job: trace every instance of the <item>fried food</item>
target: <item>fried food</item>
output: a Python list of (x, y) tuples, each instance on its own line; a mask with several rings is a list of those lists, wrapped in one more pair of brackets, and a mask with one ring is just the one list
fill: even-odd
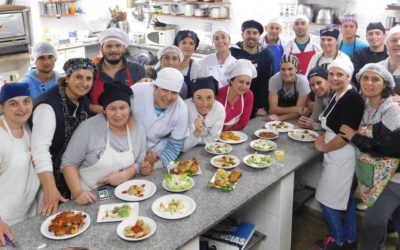
[(140, 219), (139, 218), (134, 226), (129, 226), (124, 228), (124, 235), (128, 237), (139, 238), (143, 237), (150, 233), (151, 229), (149, 225), (145, 224), (143, 220)]
[(60, 212), (54, 219), (52, 219), (48, 229), (49, 232), (53, 232), (55, 236), (59, 236), (59, 237), (67, 235), (72, 235), (77, 233), (79, 229), (81, 229), (85, 224), (86, 215), (80, 212), (74, 213), (76, 212), (70, 211)]
[(276, 133), (272, 132), (260, 132), (258, 135), (259, 137), (265, 139), (274, 138), (278, 135)]
[(230, 131), (225, 131), (221, 133), (220, 138), (223, 140), (228, 140), (239, 141), (241, 139), (239, 135), (238, 137), (234, 132)]
[(184, 173), (192, 174), (196, 174), (199, 170), (199, 163), (196, 157), (192, 157), (192, 160), (186, 160), (178, 164), (177, 169), (176, 171), (170, 171), (174, 174), (186, 174)]
[(229, 176), (229, 182), (232, 183), (236, 183), (238, 179), (242, 176), (242, 173), (235, 170), (233, 170)]

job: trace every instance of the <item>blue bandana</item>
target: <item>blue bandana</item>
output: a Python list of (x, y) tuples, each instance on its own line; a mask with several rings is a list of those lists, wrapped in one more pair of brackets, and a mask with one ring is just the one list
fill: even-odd
[(31, 97), (31, 93), (29, 87), (29, 85), (25, 83), (8, 83), (3, 86), (0, 91), (0, 104), (2, 104), (8, 100), (9, 99), (20, 96), (27, 96)]

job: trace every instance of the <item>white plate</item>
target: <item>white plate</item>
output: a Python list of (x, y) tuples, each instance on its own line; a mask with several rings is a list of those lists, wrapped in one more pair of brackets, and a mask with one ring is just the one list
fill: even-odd
[(216, 155), (226, 154), (232, 151), (232, 147), (230, 144), (222, 142), (215, 142), (213, 143), (208, 144), (205, 146), (205, 150), (209, 153)]
[[(279, 137), (279, 132), (277, 130), (271, 129), (259, 129), (254, 132), (254, 135), (261, 139), (266, 139), (271, 140), (275, 139)], [(272, 137), (261, 137), (259, 134), (263, 132), (271, 132), (276, 134), (276, 136)]]
[[(136, 180), (131, 180), (123, 183), (117, 186), (114, 191), (114, 195), (118, 198), (122, 200), (129, 201), (139, 201), (144, 200), (152, 196), (156, 191), (156, 186), (152, 182), (145, 180), (138, 179)], [(123, 194), (122, 192), (128, 190), (130, 186), (135, 185), (142, 185), (144, 184), (145, 185), (144, 189), (144, 193), (143, 197), (139, 197), (132, 195), (127, 194)]]
[[(100, 205), (98, 213), (97, 220), (98, 223), (107, 222), (111, 222), (122, 221), (131, 217), (136, 216), (136, 218), (139, 214), (139, 203), (135, 202), (129, 202), (125, 203), (120, 203), (108, 204)], [(133, 212), (132, 216), (126, 217), (106, 217), (106, 213), (113, 210), (116, 207), (121, 207), (126, 204), (130, 206), (132, 208)]]
[[(140, 217), (132, 217), (122, 221), (118, 226), (117, 229), (117, 233), (119, 237), (125, 240), (130, 241), (138, 241), (143, 240), (151, 236), (155, 233), (157, 226), (155, 222), (151, 218), (142, 216), (138, 216)], [(124, 228), (130, 226), (134, 226), (136, 223), (137, 219), (142, 219), (145, 224), (149, 225), (149, 226), (151, 229), (151, 231), (146, 235), (140, 238), (138, 238), (128, 237), (124, 235)]]
[[(185, 195), (177, 194), (173, 194), (169, 195), (166, 195), (159, 198), (155, 201), (153, 202), (152, 207), (152, 211), (158, 216), (165, 219), (180, 219), (188, 216), (193, 213), (196, 208), (196, 204), (194, 200), (191, 198)], [(161, 202), (165, 205), (173, 199), (178, 200), (182, 200), (184, 204), (184, 208), (183, 209), (180, 213), (176, 213), (166, 212), (160, 210), (160, 206)]]
[(316, 132), (311, 130), (303, 129), (295, 129), (295, 130), (288, 132), (288, 135), (291, 139), (303, 142), (311, 142), (316, 140), (314, 139), (320, 135)]
[(265, 124), (265, 128), (270, 129), (276, 130), (283, 133), (290, 131), (294, 129), (294, 125), (288, 122), (281, 121), (284, 123), (283, 127), (278, 128), (277, 125), (282, 122), (280, 121), (270, 121)]
[(258, 151), (265, 152), (271, 151), (277, 148), (277, 144), (274, 142), (270, 140), (262, 139), (259, 139), (255, 140), (250, 143), (250, 147)]
[[(43, 236), (45, 236), (47, 238), (55, 240), (62, 240), (71, 238), (76, 236), (84, 232), (89, 226), (91, 221), (90, 216), (86, 213), (81, 211), (73, 210), (66, 210), (50, 216), (43, 222), (40, 228), (40, 230)], [(85, 223), (83, 227), (80, 229), (79, 229), (77, 233), (70, 235), (59, 236), (55, 236), (53, 232), (49, 232), (48, 229), (49, 225), (50, 225), (52, 220), (59, 214), (67, 211), (72, 211), (76, 213), (81, 213), (85, 215), (86, 215)]]
[[(171, 161), (167, 167), (167, 172), (170, 174), (175, 174), (170, 172), (172, 171), (170, 170), (175, 169), (176, 169), (179, 163), (179, 161)], [(198, 172), (194, 174), (188, 175), (191, 176), (200, 175), (202, 172), (200, 167), (200, 163), (198, 167)]]
[(177, 190), (173, 190), (169, 188), (168, 189), (167, 182), (166, 180), (163, 180), (162, 185), (163, 188), (168, 191), (176, 193), (183, 192), (184, 192), (190, 189), (194, 186), (195, 182), (194, 182), (193, 178), (189, 177), (187, 177), (192, 184), (191, 186), (185, 189)]
[(268, 167), (274, 163), (271, 156), (262, 154), (257, 154), (259, 158), (260, 157), (264, 157), (269, 156), (271, 160), (271, 162), (265, 165), (260, 165), (248, 162), (249, 158), (253, 156), (255, 154), (251, 154), (246, 156), (243, 158), (243, 161), (247, 166), (259, 169), (263, 168), (267, 168)]
[[(233, 190), (236, 186), (238, 182), (239, 181), (235, 182), (237, 183), (231, 184), (232, 185), (229, 189), (220, 187), (218, 186), (212, 186), (211, 184), (215, 182), (215, 177), (216, 179), (217, 171), (213, 176), (209, 182), (208, 186), (212, 188), (215, 188), (220, 189), (224, 191), (229, 191)], [(231, 171), (225, 171), (228, 173), (228, 177), (231, 173)]]
[[(240, 163), (240, 159), (238, 157), (231, 155), (220, 155), (213, 157), (210, 161), (213, 166), (217, 168), (227, 169), (231, 169), (237, 167)], [(215, 162), (219, 159), (223, 158), (224, 157), (232, 157), (234, 160), (236, 164), (227, 166), (225, 167), (221, 166), (221, 163)]]
[(241, 139), (237, 141), (233, 140), (224, 140), (220, 138), (218, 139), (220, 142), (224, 142), (230, 144), (239, 144), (245, 142), (248, 138), (248, 137), (245, 133), (238, 131), (230, 131), (232, 132), (237, 136), (241, 137), (239, 138)]

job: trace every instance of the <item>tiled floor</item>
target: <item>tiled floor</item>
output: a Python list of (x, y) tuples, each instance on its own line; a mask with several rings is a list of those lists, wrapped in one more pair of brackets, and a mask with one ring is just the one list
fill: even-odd
[[(292, 250), (312, 250), (317, 249), (314, 244), (315, 240), (322, 239), (329, 233), (327, 225), (325, 223), (321, 213), (315, 211), (308, 208), (303, 208), (296, 213), (293, 217), (292, 238)], [(397, 234), (396, 233), (389, 235), (386, 246), (386, 250), (395, 250), (395, 245), (397, 241)], [(358, 224), (360, 224), (362, 217), (362, 213), (359, 213), (358, 220)]]

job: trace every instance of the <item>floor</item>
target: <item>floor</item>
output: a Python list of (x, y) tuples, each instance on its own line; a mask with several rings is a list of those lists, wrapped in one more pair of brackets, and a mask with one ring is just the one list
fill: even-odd
[[(296, 212), (293, 216), (292, 241), (292, 250), (312, 250), (317, 249), (313, 242), (319, 239), (323, 239), (329, 233), (328, 228), (325, 222), (321, 213), (306, 207), (304, 207)], [(397, 241), (397, 233), (393, 233), (388, 236), (386, 247), (386, 250), (395, 250), (395, 246)], [(363, 212), (358, 212), (358, 224), (361, 224)], [(360, 228), (360, 225), (357, 227)]]

